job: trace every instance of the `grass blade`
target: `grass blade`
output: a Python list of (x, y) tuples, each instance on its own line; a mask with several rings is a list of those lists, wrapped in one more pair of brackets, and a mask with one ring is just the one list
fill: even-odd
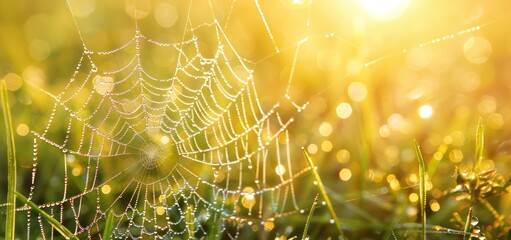
[(311, 169), (311, 171), (314, 177), (318, 184), (320, 192), (324, 200), (337, 228), (340, 234), (340, 237), (344, 238), (344, 233), (341, 227), (340, 222), (334, 210), (329, 197), (322, 182), (316, 167), (313, 162), (312, 159), (308, 153), (305, 149), (302, 149), (305, 157)]
[(302, 235), (302, 240), (303, 240), (307, 239), (307, 234), (312, 217), (317, 203), (319, 194), (316, 194), (312, 205), (307, 218), (306, 223), (304, 230), (303, 237)]
[(415, 142), (415, 149), (416, 153), (419, 163), (419, 189), (420, 207), (422, 228), (422, 239), (426, 240), (426, 172), (424, 160), (421, 153), (420, 148), (416, 141)]
[(467, 236), (468, 235), (470, 238), (470, 234), (467, 234), (470, 229), (469, 229), (471, 225), (470, 224), (472, 217), (472, 207), (470, 207), (468, 212), (464, 228), (464, 233), (466, 233), (463, 236), (463, 240), (465, 240)]
[(33, 210), (39, 214), (47, 221), (53, 226), (53, 228), (57, 230), (61, 235), (67, 239), (78, 239), (74, 234), (53, 217), (41, 209), (34, 203), (21, 194), (17, 192), (15, 192), (16, 195), (19, 200), (25, 204), (29, 205)]
[(16, 188), (16, 155), (12, 121), (10, 109), (8, 102), (8, 95), (5, 80), (2, 80), (1, 83), (1, 91), (0, 89), (1, 103), (3, 112), (5, 128), (7, 149), (8, 180), (7, 203), (6, 224), (6, 228), (5, 239), (14, 239), (15, 235), (15, 220), (16, 198), (15, 194)]
[(113, 210), (110, 210), (107, 215), (106, 223), (105, 227), (103, 231), (102, 239), (105, 240), (110, 240), (114, 224), (114, 215), (112, 211)]
[(484, 138), (484, 127), (481, 119), (479, 119), (478, 126), (476, 132), (476, 149), (473, 170), (477, 178), (480, 171), (480, 165), (483, 158)]

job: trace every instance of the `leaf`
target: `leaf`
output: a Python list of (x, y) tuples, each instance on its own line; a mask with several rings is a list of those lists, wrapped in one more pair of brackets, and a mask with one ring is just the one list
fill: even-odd
[(416, 153), (419, 163), (419, 189), (420, 207), (422, 227), (422, 239), (426, 240), (426, 173), (425, 164), (421, 153), (420, 148), (416, 141), (415, 142), (415, 149)]
[(328, 195), (322, 182), (316, 167), (313, 162), (312, 159), (308, 153), (305, 149), (302, 149), (305, 157), (311, 169), (311, 171), (315, 179), (318, 184), (319, 189), (322, 196), (332, 217), (337, 228), (340, 234), (340, 238), (344, 238), (344, 234), (340, 224), (340, 222), (331, 203), (330, 199)]
[(483, 158), (484, 138), (484, 127), (481, 119), (479, 119), (478, 126), (476, 132), (476, 142), (475, 151), (476, 149), (473, 170), (476, 175), (477, 176), (480, 170), (480, 165)]
[(39, 214), (47, 221), (53, 226), (53, 228), (57, 230), (61, 235), (67, 239), (78, 239), (74, 234), (54, 218), (43, 210), (41, 209), (34, 203), (21, 194), (17, 192), (15, 192), (15, 193), (19, 200), (25, 204), (29, 205), (32, 209), (33, 210)]
[(110, 211), (108, 211), (105, 228), (104, 227), (102, 238), (104, 240), (110, 240), (114, 224), (114, 215), (111, 209)]
[(8, 181), (6, 219), (6, 228), (5, 239), (14, 239), (15, 235), (15, 221), (16, 199), (15, 193), (16, 189), (16, 155), (14, 138), (13, 131), (12, 119), (10, 109), (8, 102), (8, 95), (5, 80), (1, 80), (1, 89), (0, 93), (1, 97), (1, 104), (3, 112), (5, 128), (7, 149)]
[(319, 194), (316, 194), (312, 205), (307, 218), (306, 223), (304, 230), (303, 237), (302, 235), (302, 240), (308, 239), (307, 238), (307, 234), (310, 223), (316, 206), (318, 199)]
[(511, 176), (503, 186), (505, 188), (506, 188), (511, 185)]

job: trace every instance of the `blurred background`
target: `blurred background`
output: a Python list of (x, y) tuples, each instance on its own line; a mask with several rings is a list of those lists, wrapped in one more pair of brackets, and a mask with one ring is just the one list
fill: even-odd
[[(134, 36), (135, 21), (145, 36), (164, 42), (181, 42), (187, 21), (194, 27), (217, 20), (237, 53), (254, 69), (255, 82), (262, 105), (268, 107), (287, 93), (298, 104), (309, 104), (305, 110), (295, 115), (295, 121), (289, 128), (296, 169), (303, 169), (308, 165), (301, 155), (301, 147), (305, 148), (312, 156), (347, 235), (353, 239), (380, 237), (391, 232), (388, 227), (393, 225), (394, 233), (409, 237), (413, 235), (415, 228), (401, 224), (419, 222), (418, 164), (414, 148), (414, 139), (420, 145), (428, 169), (427, 198), (428, 224), (461, 230), (469, 208), (473, 206), (483, 232), (491, 238), (503, 237), (511, 225), (511, 197), (507, 194), (488, 197), (487, 201), (494, 209), (461, 194), (450, 193), (458, 185), (456, 172), (471, 174), (474, 160), (476, 130), (479, 119), (485, 127), (484, 159), (481, 166), (482, 171), (495, 169), (504, 180), (511, 176), (511, 149), (511, 2), (506, 1), (344, 0), (266, 0), (200, 1), (142, 0), (131, 1), (113, 0), (65, 0), (0, 1), (0, 76), (7, 84), (18, 148), (20, 188), (27, 188), (32, 167), (32, 129), (40, 130), (51, 109), (51, 101), (40, 89), (53, 93), (61, 91), (73, 73), (84, 48), (103, 51), (117, 48)], [(275, 226), (253, 230), (258, 237), (268, 239), (301, 236), (307, 215), (296, 214), (280, 219)], [(309, 233), (313, 239), (336, 238), (337, 232), (326, 209), (323, 205), (316, 210)], [(144, 61), (151, 70), (162, 75), (171, 74), (169, 53), (147, 47)], [(310, 207), (316, 190), (312, 178), (307, 175), (302, 179), (307, 186), (297, 193), (301, 207)], [(6, 161), (0, 161), (0, 203), (6, 202)], [(40, 174), (52, 176), (54, 163), (39, 163), (45, 165)], [(4, 157), (6, 151), (2, 132), (0, 152)], [(206, 39), (202, 43), (215, 47), (216, 39)], [(96, 59), (101, 65), (110, 63), (113, 59)], [(432, 231), (431, 235), (443, 240), (446, 236)], [(49, 195), (45, 202), (56, 201)], [(118, 55), (120, 62), (129, 60)], [(457, 240), (460, 235), (448, 235)]]

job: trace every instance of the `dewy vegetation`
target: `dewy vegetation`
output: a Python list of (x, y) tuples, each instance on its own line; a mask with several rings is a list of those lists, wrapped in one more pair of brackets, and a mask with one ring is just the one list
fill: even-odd
[(227, 0), (129, 0), (109, 1), (77, 0), (37, 2), (22, 0), (0, 2), (0, 85), (2, 116), (0, 151), (0, 238), (11, 239), (242, 239), (511, 239), (511, 176), (511, 126), (507, 123), (511, 117), (511, 39), (510, 2), (502, 0), (489, 2), (404, 0), (361, 0), (347, 1), (325, 0)]

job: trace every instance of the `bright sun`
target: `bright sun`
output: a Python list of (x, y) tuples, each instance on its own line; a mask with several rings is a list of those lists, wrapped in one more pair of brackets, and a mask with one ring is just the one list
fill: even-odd
[(377, 19), (382, 20), (387, 20), (392, 19), (398, 17), (402, 14), (409, 4), (409, 0), (359, 0), (359, 2), (370, 15)]

